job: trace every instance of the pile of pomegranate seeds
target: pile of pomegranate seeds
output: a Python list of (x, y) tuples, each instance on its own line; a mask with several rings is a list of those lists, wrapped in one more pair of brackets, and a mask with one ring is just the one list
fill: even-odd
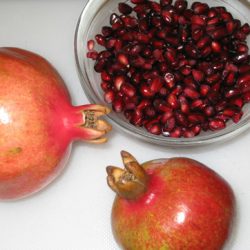
[(99, 52), (94, 49), (95, 41), (89, 40), (87, 57), (96, 61), (94, 67), (95, 71), (101, 74), (102, 81), (101, 86), (104, 92), (104, 98), (106, 102), (112, 104), (113, 110), (117, 112), (122, 112), (132, 125), (145, 127), (152, 134), (174, 137), (194, 137), (202, 131), (224, 129), (227, 121), (231, 120), (236, 123), (240, 120), (243, 114), (242, 109), (244, 104), (250, 102), (250, 59), (246, 39), (250, 32), (249, 24), (243, 24), (229, 13), (225, 7), (210, 7), (205, 3), (195, 2), (189, 9), (187, 0), (176, 0), (173, 4), (171, 0), (162, 0), (158, 2), (146, 0), (131, 0), (131, 5), (124, 3), (119, 3), (118, 7), (120, 14), (113, 13), (110, 17), (110, 26), (102, 27), (101, 33), (95, 36), (96, 42), (105, 49)]

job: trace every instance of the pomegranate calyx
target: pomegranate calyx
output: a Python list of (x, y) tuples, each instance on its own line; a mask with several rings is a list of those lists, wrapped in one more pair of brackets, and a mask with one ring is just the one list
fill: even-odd
[(132, 155), (125, 151), (121, 151), (121, 154), (125, 169), (117, 168), (119, 167), (109, 166), (106, 168), (108, 176), (107, 177), (107, 182), (110, 188), (120, 196), (126, 199), (132, 200), (137, 198), (142, 195), (146, 191), (147, 187), (148, 176), (142, 167)]
[(84, 108), (82, 106), (83, 123), (81, 126), (82, 134), (81, 138), (91, 143), (95, 143), (98, 144), (103, 143), (107, 141), (107, 138), (102, 137), (107, 133), (112, 130), (112, 126), (107, 122), (104, 120), (98, 118), (109, 113), (110, 111), (111, 110), (106, 107), (101, 105), (97, 105), (91, 104), (89, 105), (85, 105)]

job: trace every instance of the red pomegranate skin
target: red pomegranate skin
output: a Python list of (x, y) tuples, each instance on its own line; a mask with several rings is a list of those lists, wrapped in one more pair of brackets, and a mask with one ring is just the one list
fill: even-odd
[(235, 211), (235, 202), (234, 195), (229, 185), (219, 176), (212, 170), (198, 162), (187, 158), (173, 158), (169, 159), (163, 159), (146, 162), (141, 166), (146, 170), (149, 180), (146, 193), (134, 200), (128, 200), (121, 197), (117, 196), (113, 205), (112, 214), (112, 226), (114, 235), (118, 243), (123, 249), (130, 250), (221, 250), (229, 236), (231, 229)]
[(86, 117), (84, 111), (99, 109), (98, 113), (106, 108), (96, 105), (86, 105), (75, 107), (71, 105), (69, 93), (61, 77), (51, 65), (44, 58), (31, 52), (16, 48), (0, 48), (0, 199), (16, 199), (27, 196), (39, 190), (53, 180), (60, 172), (63, 168), (69, 156), (71, 142), (77, 139), (88, 140), (96, 142), (104, 140), (99, 138), (107, 131), (100, 131), (84, 127)]

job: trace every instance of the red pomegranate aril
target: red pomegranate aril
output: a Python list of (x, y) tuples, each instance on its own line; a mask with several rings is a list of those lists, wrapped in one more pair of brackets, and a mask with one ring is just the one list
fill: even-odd
[(193, 69), (192, 71), (192, 75), (195, 81), (200, 82), (204, 80), (204, 73), (203, 72), (199, 70)]
[(114, 85), (117, 91), (118, 90), (119, 91), (121, 87), (121, 86), (125, 81), (126, 80), (124, 76), (122, 75), (117, 75), (119, 76), (115, 76), (114, 81)]
[(153, 97), (154, 96), (154, 92), (151, 91), (150, 87), (145, 84), (143, 84), (140, 88), (140, 92), (144, 98), (145, 97), (148, 98), (149, 97)]
[(154, 118), (156, 115), (156, 110), (153, 108), (155, 107), (149, 106), (145, 108), (144, 113), (147, 117), (152, 118)]
[(200, 124), (197, 124), (193, 126), (189, 129), (195, 134), (193, 135), (196, 135), (200, 134), (200, 133), (202, 129)]
[(246, 92), (243, 94), (243, 99), (245, 103), (246, 103), (250, 102), (250, 91)]
[(92, 59), (93, 60), (97, 60), (98, 56), (98, 52), (96, 51), (91, 51), (87, 52), (87, 56), (86, 54), (87, 57)]
[(117, 56), (117, 61), (121, 64), (125, 66), (128, 66), (129, 64), (129, 60), (126, 54), (122, 53), (119, 53)]
[(118, 98), (114, 100), (112, 104), (113, 110), (118, 113), (122, 112), (124, 108), (124, 103), (122, 99), (120, 98)]
[(195, 14), (199, 15), (206, 14), (207, 14), (207, 13), (209, 10), (209, 6), (207, 4), (198, 2), (195, 2), (191, 7)]
[(166, 24), (170, 25), (171, 24), (174, 22), (174, 17), (172, 12), (171, 12), (167, 9), (163, 9), (161, 13), (161, 15)]
[(213, 106), (208, 106), (204, 108), (203, 112), (207, 117), (211, 117), (215, 114), (215, 110)]
[(241, 112), (238, 112), (233, 115), (232, 119), (234, 123), (238, 123), (241, 119), (243, 115), (243, 114), (242, 110)]
[(192, 70), (190, 66), (188, 65), (186, 65), (180, 68), (180, 70), (181, 74), (185, 76), (187, 76), (191, 74)]
[[(230, 105), (236, 106), (237, 107), (241, 109), (243, 107), (244, 103), (243, 99), (240, 97), (236, 98), (234, 98), (230, 100)], [(244, 96), (243, 97), (244, 99)]]
[(185, 114), (182, 113), (178, 111), (176, 111), (175, 114), (175, 118), (178, 125), (183, 127), (187, 127), (189, 123), (185, 115)]
[(93, 50), (95, 45), (95, 41), (91, 39), (91, 41), (90, 39), (87, 43), (87, 47), (89, 51)]
[(228, 89), (230, 90), (225, 91), (224, 96), (227, 98), (231, 98), (237, 96), (241, 94), (241, 91), (239, 89), (233, 88), (232, 89)]
[(185, 96), (186, 96), (191, 99), (195, 99), (199, 98), (200, 95), (199, 92), (198, 93), (195, 89), (188, 87), (186, 87), (183, 92), (184, 92)]
[(179, 107), (178, 99), (177, 99), (176, 95), (172, 94), (169, 94), (167, 98), (167, 102), (171, 108), (176, 109)]
[(96, 62), (94, 66), (95, 71), (99, 73), (101, 73), (103, 70), (106, 64), (106, 60), (105, 59), (101, 59), (97, 61)]
[(226, 126), (225, 122), (221, 119), (212, 119), (209, 123), (209, 127), (211, 131), (212, 129), (212, 131), (224, 129)]
[(245, 83), (246, 82), (250, 82), (250, 72), (246, 72), (248, 73), (242, 74), (240, 75), (237, 81), (237, 85), (239, 85), (239, 86)]
[(133, 8), (127, 4), (125, 3), (120, 3), (119, 2), (118, 7), (119, 12), (125, 15), (129, 15), (133, 10)]
[(219, 81), (220, 79), (221, 81), (221, 75), (218, 73), (214, 73), (216, 74), (213, 74), (209, 76), (206, 77), (206, 82), (210, 84), (212, 84)]
[(208, 26), (212, 25), (216, 25), (220, 23), (221, 22), (221, 18), (217, 16), (210, 18), (207, 20), (207, 24)]
[(191, 21), (193, 25), (195, 24), (201, 26), (202, 26), (206, 25), (206, 21), (205, 16), (195, 15), (194, 14), (191, 18)]
[(111, 27), (107, 26), (103, 26), (102, 29), (102, 34), (104, 38), (110, 37), (113, 33), (113, 31)]
[(201, 85), (200, 86), (200, 95), (204, 97), (207, 95), (211, 88), (209, 85), (203, 84)]
[(136, 90), (133, 85), (132, 85), (128, 83), (125, 83), (121, 85), (121, 90), (126, 96), (131, 97), (135, 96), (136, 94)]
[(205, 119), (204, 115), (196, 113), (192, 114), (191, 114), (187, 116), (188, 121), (192, 124), (198, 124), (196, 123), (200, 124), (203, 123)]
[(183, 136), (185, 138), (191, 138), (195, 136), (195, 133), (190, 129), (186, 129), (185, 131), (184, 129)]
[(199, 99), (197, 99), (193, 101), (192, 102), (190, 105), (190, 107), (192, 110), (197, 109), (201, 109), (202, 108), (204, 104), (203, 100)]
[(105, 92), (104, 97), (105, 102), (109, 103), (109, 104), (113, 102), (114, 101), (116, 96), (114, 91), (113, 90), (109, 90)]
[(162, 133), (162, 129), (160, 125), (161, 124), (156, 123), (152, 125), (153, 126), (148, 127), (148, 131), (153, 134), (158, 135), (160, 135)]
[(171, 131), (175, 128), (176, 124), (175, 118), (172, 116), (163, 124), (164, 131), (170, 132)]
[(177, 127), (173, 129), (169, 134), (170, 137), (175, 138), (180, 138), (182, 136), (182, 132), (181, 128)]
[(100, 34), (97, 34), (95, 37), (96, 42), (100, 45), (103, 46), (105, 46), (106, 42), (106, 40), (104, 36)]
[(250, 64), (242, 64), (244, 65), (240, 65), (239, 68), (239, 74), (243, 74), (248, 72), (249, 74), (250, 70)]
[(162, 79), (158, 77), (159, 78), (154, 78), (151, 83), (150, 86), (150, 90), (155, 93), (159, 92), (163, 85)]
[(247, 35), (249, 35), (250, 33), (250, 25), (247, 23), (245, 23), (240, 29), (241, 31)]
[(205, 36), (199, 40), (196, 44), (197, 48), (201, 49), (211, 44), (211, 38), (209, 36)]
[(176, 0), (174, 4), (175, 10), (178, 11), (176, 12), (180, 14), (181, 13), (185, 10), (187, 9), (188, 4), (186, 0)]
[(247, 44), (243, 43), (239, 43), (236, 48), (236, 51), (239, 53), (247, 53), (249, 49)]
[(111, 77), (106, 71), (102, 71), (101, 74), (101, 78), (102, 80), (107, 82), (111, 81)]
[(249, 57), (248, 53), (239, 53), (239, 54), (233, 57), (233, 61), (237, 64), (240, 64), (248, 61), (249, 59)]
[(175, 77), (172, 73), (168, 72), (164, 75), (164, 79), (167, 87), (169, 88), (173, 88), (175, 85)]
[(195, 46), (191, 44), (187, 44), (185, 47), (185, 51), (189, 57), (190, 56), (192, 58), (197, 59), (195, 58), (199, 58), (199, 54), (198, 50)]
[(195, 41), (197, 41), (202, 38), (204, 34), (204, 30), (202, 28), (198, 28), (192, 31), (192, 39)]
[(229, 72), (229, 73), (226, 79), (226, 84), (230, 86), (234, 84), (236, 79), (236, 75), (235, 72)]
[(204, 58), (208, 57), (212, 52), (212, 50), (210, 46), (206, 46), (208, 47), (203, 48), (200, 53), (200, 55)]
[(164, 7), (165, 6), (171, 5), (173, 1), (174, 0), (160, 0), (160, 5)]
[(235, 109), (229, 108), (227, 108), (222, 111), (222, 115), (226, 116), (230, 118), (234, 116), (236, 112)]

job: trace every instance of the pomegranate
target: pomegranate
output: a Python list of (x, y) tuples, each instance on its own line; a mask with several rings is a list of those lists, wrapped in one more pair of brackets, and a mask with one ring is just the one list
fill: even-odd
[(160, 159), (146, 162), (140, 165), (134, 157), (127, 152), (123, 151), (121, 153), (125, 169), (121, 169), (116, 167), (111, 166), (107, 167), (108, 178), (107, 176), (108, 185), (117, 193), (113, 206), (112, 213), (112, 227), (114, 236), (118, 243), (123, 249), (130, 250), (136, 250), (141, 249), (154, 250), (158, 249), (179, 250), (186, 249), (199, 250), (203, 249), (210, 250), (220, 250), (228, 239), (232, 228), (235, 211), (235, 200), (233, 192), (228, 183), (212, 170), (197, 161), (187, 158), (180, 158)]
[(78, 139), (95, 143), (101, 143), (107, 140), (102, 136), (112, 128), (106, 121), (97, 119), (102, 115), (106, 114), (110, 111), (104, 106), (91, 104), (75, 107), (70, 104), (70, 96), (62, 79), (53, 67), (43, 58), (31, 52), (16, 48), (0, 48), (0, 158), (0, 199), (15, 199), (30, 195), (48, 184), (60, 173), (64, 166), (69, 154), (71, 142)]
[[(162, 135), (168, 137), (193, 137), (199, 135), (201, 131), (212, 130), (220, 130), (226, 127), (228, 121), (239, 122), (243, 106), (248, 103), (249, 99), (244, 97), (249, 95), (250, 58), (247, 37), (250, 33), (250, 27), (248, 23), (243, 24), (237, 19), (224, 7), (219, 6), (213, 7), (205, 3), (197, 2), (190, 3), (185, 0), (165, 0), (161, 1), (137, 0), (132, 0), (117, 4), (119, 13), (112, 13), (110, 17), (110, 26), (103, 26), (94, 39), (99, 46), (100, 51), (96, 50), (92, 39), (87, 42), (87, 57), (95, 61), (94, 70), (102, 75), (108, 75), (105, 79), (101, 76), (104, 100), (117, 112), (123, 113), (129, 122), (133, 125), (143, 127), (149, 132), (156, 135)], [(170, 119), (176, 118), (175, 126), (168, 127), (169, 121), (161, 118), (166, 117), (165, 111), (153, 104), (159, 102), (169, 109), (173, 115)], [(150, 101), (154, 109), (154, 115), (145, 108), (137, 112), (140, 102)], [(227, 103), (223, 109), (207, 113), (207, 109), (215, 106), (222, 101)], [(234, 116), (221, 115), (225, 109), (233, 110)], [(242, 106), (235, 104), (234, 98), (239, 98)], [(188, 119), (198, 115), (201, 119)], [(193, 130), (198, 125), (201, 129)], [(183, 98), (187, 99), (183, 105)], [(182, 117), (181, 121), (177, 117)]]

